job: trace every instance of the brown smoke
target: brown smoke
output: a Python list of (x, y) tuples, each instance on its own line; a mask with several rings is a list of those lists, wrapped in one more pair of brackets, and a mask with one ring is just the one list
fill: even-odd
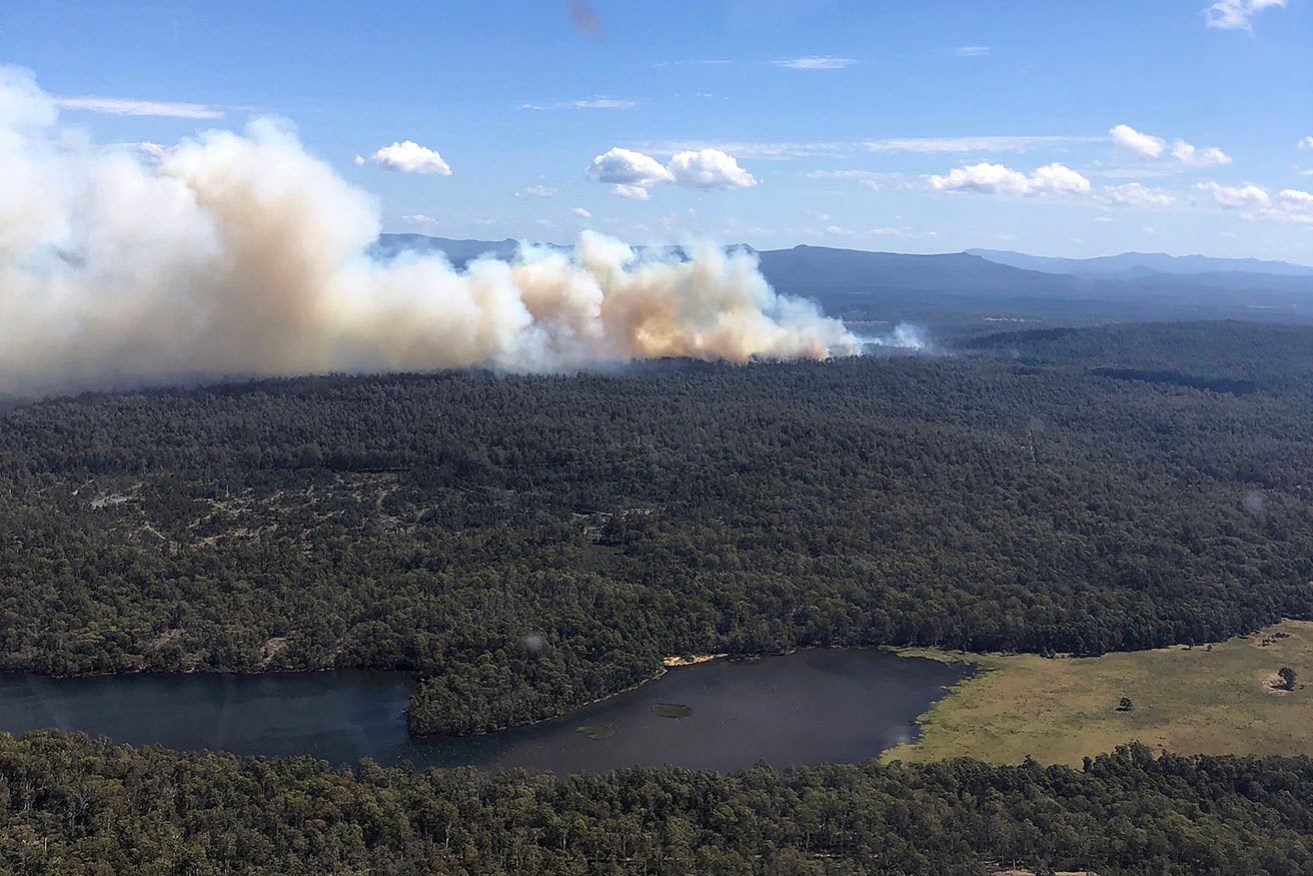
[(585, 232), (571, 254), (525, 246), (511, 264), (481, 259), (458, 273), (440, 256), (408, 254), (382, 264), (367, 254), (380, 229), (375, 201), (305, 151), (289, 128), (269, 120), (254, 122), (244, 135), (215, 130), (168, 148), (98, 147), (59, 128), (52, 103), (24, 71), (0, 68), (0, 393), (47, 392), (115, 384), (169, 381), (174, 375), (283, 375), (311, 372), (482, 366), (518, 371), (557, 371), (663, 355), (726, 359), (819, 357), (856, 353), (860, 344), (838, 321), (824, 317), (808, 302), (776, 295), (749, 256), (705, 246), (684, 262), (644, 259), (616, 240)]

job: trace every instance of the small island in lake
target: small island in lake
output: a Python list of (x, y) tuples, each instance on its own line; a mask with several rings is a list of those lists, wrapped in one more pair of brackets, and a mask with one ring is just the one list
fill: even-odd
[(596, 725), (585, 725), (577, 727), (577, 732), (582, 734), (593, 740), (598, 741), (608, 739), (614, 736), (616, 732), (614, 726), (607, 724), (600, 724)]

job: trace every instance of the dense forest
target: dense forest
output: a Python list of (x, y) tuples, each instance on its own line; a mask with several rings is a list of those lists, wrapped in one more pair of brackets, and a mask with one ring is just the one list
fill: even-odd
[(949, 354), (738, 366), (667, 361), (595, 374), (526, 377), (463, 372), (378, 377), (328, 376), (68, 398), (18, 405), (0, 417), (0, 668), (67, 674), (138, 670), (253, 670), (334, 667), (408, 668), (424, 677), (408, 712), (414, 733), (473, 733), (554, 715), (652, 676), (664, 655), (713, 651), (761, 654), (806, 645), (928, 644), (955, 648), (1088, 654), (1225, 638), (1286, 616), (1313, 617), (1313, 415), (1307, 378), (1313, 364), (1313, 329), (1208, 323), (1011, 333), (971, 339)]
[(46, 731), (17, 739), (0, 734), (0, 871), (55, 876), (274, 874), (602, 874), (791, 876), (872, 874), (982, 876), (1003, 867), (1025, 866), (1037, 873), (1089, 868), (1104, 876), (1147, 873), (1156, 876), (1295, 876), (1313, 871), (1313, 762), (1307, 758), (1159, 757), (1135, 743), (1086, 762), (1084, 770), (1036, 765), (991, 766), (964, 759), (928, 764), (825, 765), (780, 772), (764, 765), (727, 775), (676, 768), (631, 768), (603, 775), (541, 776), (378, 767), (363, 761), (358, 771), (338, 770), (310, 759), (242, 759), (214, 753), (179, 755), (160, 749), (135, 749)]

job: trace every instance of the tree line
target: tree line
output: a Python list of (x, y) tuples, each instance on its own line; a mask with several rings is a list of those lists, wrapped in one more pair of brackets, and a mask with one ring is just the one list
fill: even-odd
[(1229, 876), (1236, 873), (1295, 876), (1313, 871), (1313, 761), (1307, 758), (1157, 757), (1137, 743), (1086, 761), (1083, 769), (1041, 765), (992, 766), (964, 759), (928, 764), (822, 765), (781, 772), (764, 765), (726, 775), (678, 768), (642, 768), (566, 776), (383, 768), (364, 760), (357, 769), (336, 769), (310, 758), (246, 759), (209, 752), (179, 755), (157, 748), (135, 748), (44, 730), (18, 739), (0, 733), (0, 869), (7, 873), (58, 876), (154, 876), (422, 874), (614, 874), (739, 876), (854, 876), (858, 874), (981, 876), (1002, 868), (1025, 867), (1037, 873), (1090, 869), (1106, 876)]

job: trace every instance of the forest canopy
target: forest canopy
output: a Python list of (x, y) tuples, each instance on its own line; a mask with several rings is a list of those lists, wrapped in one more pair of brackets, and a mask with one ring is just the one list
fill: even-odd
[(470, 770), (417, 772), (362, 763), (357, 771), (337, 770), (309, 758), (247, 759), (212, 753), (177, 755), (158, 748), (135, 749), (48, 731), (16, 739), (0, 733), (0, 870), (56, 876), (334, 874), (622, 874), (735, 876), (978, 876), (1015, 865), (1040, 873), (1089, 869), (1102, 875), (1229, 876), (1236, 873), (1296, 876), (1313, 870), (1313, 763), (1307, 758), (1155, 757), (1138, 743), (1086, 761), (1084, 768), (987, 765), (965, 759), (923, 764), (824, 765), (779, 772), (765, 765), (727, 775), (676, 768), (632, 768), (601, 775), (531, 776), (519, 771), (489, 775)]
[(66, 398), (19, 406), (0, 415), (0, 668), (65, 674), (180, 669), (257, 671), (335, 666), (410, 669), (424, 678), (410, 706), (414, 733), (476, 733), (558, 714), (651, 677), (666, 654), (763, 653), (803, 646), (907, 644), (1085, 654), (1223, 639), (1287, 616), (1313, 618), (1313, 529), (1309, 503), (1313, 424), (1307, 380), (1313, 358), (1313, 329), (1226, 322), (1013, 333), (973, 338), (952, 354), (737, 366), (667, 361), (605, 373), (526, 377), (467, 372), (381, 376), (328, 376)]

